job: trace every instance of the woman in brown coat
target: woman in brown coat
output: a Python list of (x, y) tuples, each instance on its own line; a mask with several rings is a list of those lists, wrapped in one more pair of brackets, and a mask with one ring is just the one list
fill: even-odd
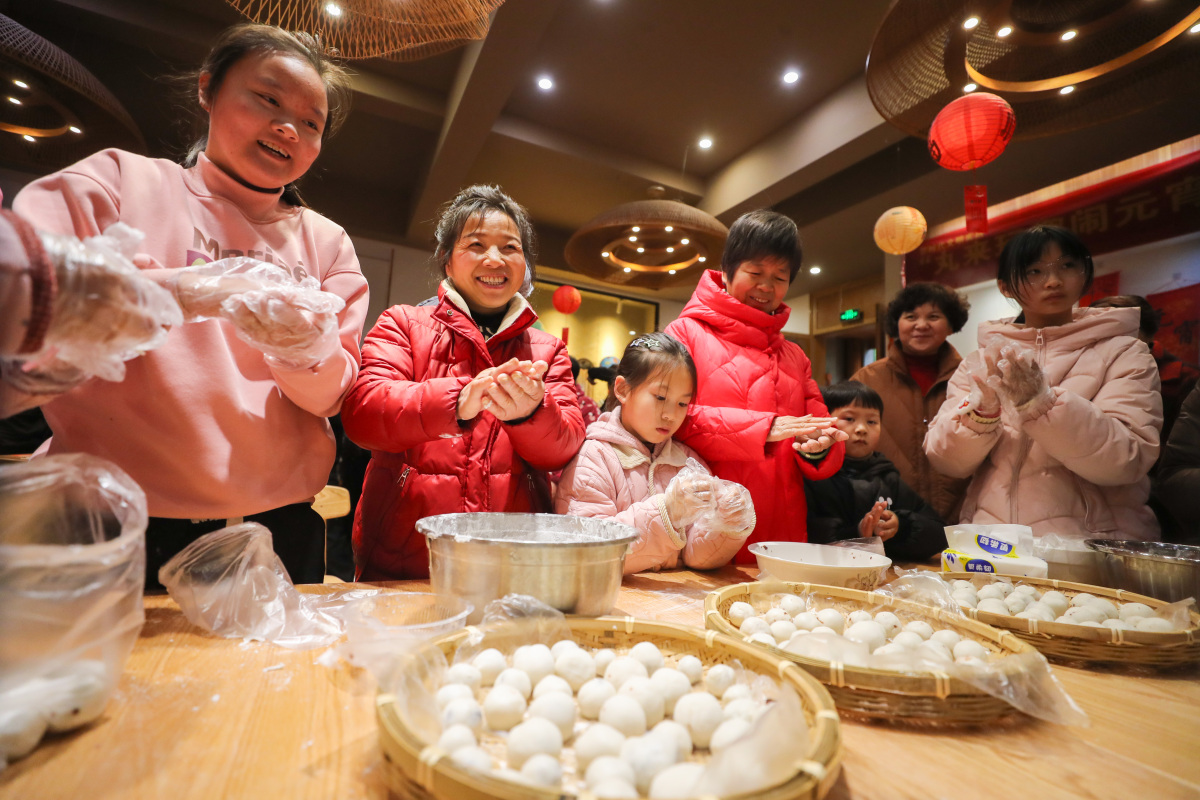
[(969, 480), (947, 478), (933, 469), (924, 453), (923, 444), (927, 429), (946, 397), (947, 383), (962, 359), (954, 347), (946, 341), (948, 336), (961, 330), (968, 318), (969, 303), (960, 295), (941, 283), (916, 283), (902, 289), (888, 305), (885, 327), (890, 340), (886, 357), (861, 368), (851, 377), (877, 391), (885, 401), (878, 449), (897, 467), (902, 479), (933, 507), (944, 520), (955, 523)]

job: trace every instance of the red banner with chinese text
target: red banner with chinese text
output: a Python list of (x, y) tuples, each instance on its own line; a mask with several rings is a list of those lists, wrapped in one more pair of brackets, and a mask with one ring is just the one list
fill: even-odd
[(989, 234), (971, 234), (962, 229), (931, 238), (905, 257), (906, 278), (909, 282), (938, 281), (956, 288), (996, 278), (998, 257), (1005, 243), (1016, 233), (1035, 224), (1051, 224), (1069, 228), (1080, 236), (1094, 256), (1200, 231), (1200, 150), (1144, 169), (987, 220)]

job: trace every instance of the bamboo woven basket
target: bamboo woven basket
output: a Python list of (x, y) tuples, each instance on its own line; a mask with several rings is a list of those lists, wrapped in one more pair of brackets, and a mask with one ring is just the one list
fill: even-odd
[[(927, 725), (956, 726), (974, 726), (1021, 718), (1020, 712), (1009, 704), (967, 683), (940, 672), (911, 674), (850, 665), (811, 658), (766, 645), (754, 644), (775, 656), (793, 661), (826, 686), (843, 715), (853, 718)], [(727, 617), (731, 604), (755, 594), (807, 593), (864, 607), (886, 606), (894, 612), (932, 621), (975, 639), (993, 652), (1014, 653), (1030, 652), (1034, 649), (1015, 635), (957, 614), (874, 592), (814, 584), (772, 581), (737, 584), (709, 593), (705, 601), (705, 618), (707, 627), (738, 638), (742, 635)]]
[[(1164, 668), (1171, 668), (1197, 663), (1200, 659), (1200, 614), (1191, 612), (1193, 627), (1185, 631), (1167, 632), (1127, 631), (1033, 620), (963, 608), (964, 614), (992, 626), (1009, 630), (1050, 658), (1062, 661), (1122, 664)], [(1154, 609), (1168, 604), (1164, 601), (1119, 589), (1048, 579), (1013, 577), (1013, 584), (1028, 583), (1044, 590), (1057, 589), (1070, 597), (1085, 592), (1119, 602), (1140, 602)]]
[[(843, 757), (839, 718), (831, 697), (821, 684), (786, 660), (718, 633), (673, 624), (641, 620), (630, 617), (567, 617), (566, 621), (577, 643), (586, 647), (609, 647), (623, 652), (642, 640), (655, 643), (667, 658), (695, 655), (707, 665), (739, 661), (742, 667), (776, 679), (797, 691), (809, 722), (810, 751), (807, 758), (797, 761), (795, 774), (785, 782), (758, 792), (728, 796), (748, 800), (813, 800), (824, 797), (837, 779)], [(385, 763), (384, 774), (391, 788), (404, 797), (432, 800), (545, 800), (578, 796), (582, 800), (594, 797), (585, 791), (578, 795), (523, 785), (459, 768), (448, 758), (449, 754), (419, 736), (407, 722), (394, 695), (380, 693), (375, 705)], [(526, 642), (510, 629), (500, 627), (487, 631), (482, 646), (508, 650)], [(431, 640), (424, 648), (440, 648), (449, 661), (473, 630), (469, 628)]]

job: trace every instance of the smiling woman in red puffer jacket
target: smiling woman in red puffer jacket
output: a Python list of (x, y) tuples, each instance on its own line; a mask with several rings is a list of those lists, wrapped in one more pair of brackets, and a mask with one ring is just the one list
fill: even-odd
[(414, 528), (417, 519), (442, 513), (551, 511), (545, 471), (561, 468), (575, 455), (584, 439), (584, 426), (574, 390), (569, 356), (562, 341), (531, 327), (538, 317), (519, 290), (532, 284), (534, 256), (533, 230), (525, 209), (495, 187), (477, 186), (462, 191), (446, 208), (438, 225), (436, 257), (445, 273), (436, 304), (393, 307), (384, 312), (363, 343), (362, 371), (342, 406), (343, 427), (352, 441), (373, 451), (352, 528), (357, 580), (427, 577), (429, 566), (425, 540)]
[[(811, 373), (810, 361), (799, 346), (786, 340), (781, 333), (791, 311), (782, 301), (801, 264), (802, 254), (797, 227), (789, 217), (761, 209), (742, 216), (732, 225), (722, 258), (722, 271), (707, 270), (681, 315), (665, 329), (689, 348), (698, 369), (697, 390), (676, 438), (696, 450), (707, 461), (715, 476), (744, 485), (751, 493), (758, 523), (747, 541), (807, 541), (804, 481), (829, 478), (843, 465), (845, 433), (835, 428)], [(734, 558), (737, 563), (754, 562), (745, 545)]]

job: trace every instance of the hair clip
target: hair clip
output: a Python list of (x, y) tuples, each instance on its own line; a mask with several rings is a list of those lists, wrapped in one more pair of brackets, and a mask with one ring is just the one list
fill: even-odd
[(654, 338), (649, 336), (640, 336), (630, 343), (630, 347), (639, 347), (655, 351), (663, 350), (663, 346), (661, 342)]

